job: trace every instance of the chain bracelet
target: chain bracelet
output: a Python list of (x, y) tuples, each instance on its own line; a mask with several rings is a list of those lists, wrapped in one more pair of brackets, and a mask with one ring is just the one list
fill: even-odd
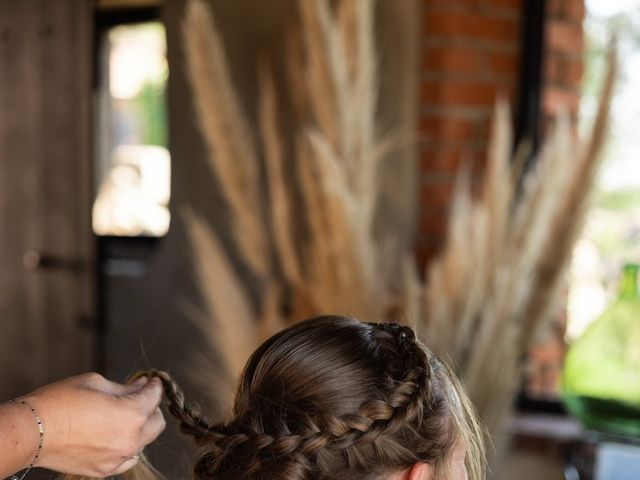
[(37, 450), (34, 459), (21, 476), (13, 475), (10, 478), (10, 480), (24, 480), (24, 479), (30, 471), (37, 463), (40, 457), (41, 452), (44, 444), (44, 436), (45, 432), (44, 425), (40, 417), (34, 407), (30, 403), (25, 400), (17, 400), (13, 399), (12, 402), (18, 404), (22, 404), (30, 410), (36, 421), (39, 433), (39, 441)]

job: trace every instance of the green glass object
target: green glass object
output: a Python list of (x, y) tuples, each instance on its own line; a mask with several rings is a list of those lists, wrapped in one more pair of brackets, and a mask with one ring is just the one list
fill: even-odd
[(624, 268), (619, 298), (585, 332), (571, 347), (566, 357), (563, 378), (564, 399), (568, 410), (588, 428), (619, 435), (640, 437), (640, 293), (638, 287), (638, 265), (630, 264)]

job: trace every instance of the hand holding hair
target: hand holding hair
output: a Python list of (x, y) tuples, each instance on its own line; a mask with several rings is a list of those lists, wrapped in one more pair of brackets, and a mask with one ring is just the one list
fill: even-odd
[[(130, 460), (164, 428), (164, 421), (158, 409), (163, 388), (168, 412), (178, 420), (180, 431), (191, 438), (199, 448), (193, 466), (193, 480), (300, 480), (346, 478), (361, 480), (380, 478), (392, 480), (486, 480), (484, 435), (473, 407), (452, 370), (428, 350), (407, 326), (389, 323), (365, 323), (349, 317), (326, 315), (295, 324), (268, 339), (253, 353), (242, 373), (231, 415), (213, 424), (195, 407), (186, 402), (182, 390), (167, 372), (152, 370), (136, 373), (129, 388), (91, 376), (95, 385), (84, 391), (98, 397), (70, 408), (78, 393), (64, 385), (60, 392), (51, 392), (55, 385), (34, 392), (27, 400), (43, 410), (45, 424), (51, 412), (64, 412), (59, 418), (76, 419), (73, 428), (85, 426), (80, 431), (66, 431), (51, 418), (52, 429), (60, 437), (58, 447), (43, 453), (43, 466), (83, 475), (63, 477), (67, 480), (82, 480), (124, 472), (127, 480), (156, 480), (160, 477), (143, 457)], [(101, 408), (101, 415), (92, 415), (87, 406), (108, 400), (107, 405), (120, 404), (118, 409)], [(56, 401), (49, 405), (47, 397)]]
[[(12, 453), (0, 456), (0, 479), (31, 465), (37, 453), (37, 466), (64, 473), (101, 478), (122, 473), (136, 465), (139, 453), (164, 430), (165, 421), (159, 407), (162, 397), (162, 385), (159, 379), (140, 378), (129, 385), (114, 383), (95, 373), (88, 373), (42, 387), (14, 402), (0, 405), (0, 451)], [(20, 404), (21, 399), (32, 406), (44, 426), (44, 434), (40, 433), (34, 415), (26, 405)], [(39, 442), (42, 437), (43, 443), (39, 452)]]

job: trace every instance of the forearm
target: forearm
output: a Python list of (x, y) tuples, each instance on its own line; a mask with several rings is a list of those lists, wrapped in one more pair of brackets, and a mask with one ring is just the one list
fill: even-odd
[[(129, 385), (123, 385), (112, 382), (97, 374), (86, 374), (43, 386), (22, 398), (36, 410), (35, 414), (26, 405), (11, 403), (0, 404), (0, 480), (30, 466), (38, 453), (37, 465), (53, 471), (83, 476), (103, 478), (125, 472), (135, 465), (141, 450), (161, 433), (165, 425), (159, 406), (163, 396), (162, 382), (157, 378), (147, 381), (146, 376)], [(42, 437), (36, 417), (43, 423)], [(41, 439), (43, 443), (39, 449)]]
[(12, 403), (0, 404), (0, 452), (4, 452), (0, 457), (0, 478), (4, 478), (30, 465), (36, 453), (39, 435), (35, 421), (32, 415), (24, 405)]

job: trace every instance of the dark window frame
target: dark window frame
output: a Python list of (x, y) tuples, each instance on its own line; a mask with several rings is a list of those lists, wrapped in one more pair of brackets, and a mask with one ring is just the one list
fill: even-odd
[[(105, 372), (107, 368), (106, 336), (109, 327), (106, 301), (108, 284), (107, 278), (110, 269), (109, 265), (116, 263), (124, 264), (129, 263), (134, 266), (148, 263), (165, 237), (139, 236), (127, 236), (97, 235), (93, 234), (97, 237), (97, 247), (98, 283), (97, 308), (95, 326), (98, 346), (95, 357), (97, 371)], [(112, 28), (117, 26), (162, 21), (161, 8), (157, 6), (117, 8), (96, 8), (94, 12), (93, 57), (93, 91), (97, 92), (101, 85), (102, 72), (101, 55), (102, 42), (105, 34)]]
[[(546, 0), (523, 0), (522, 5), (521, 40), (521, 59), (519, 75), (518, 98), (516, 113), (514, 144), (514, 150), (524, 141), (531, 141), (531, 151), (527, 159), (524, 171), (528, 171), (533, 165), (542, 140), (541, 126), (542, 100), (544, 81), (545, 34), (547, 5)], [(526, 393), (526, 378), (522, 378), (522, 387), (516, 399), (516, 407), (519, 411), (548, 413), (553, 414), (567, 414), (561, 400), (535, 398)]]

